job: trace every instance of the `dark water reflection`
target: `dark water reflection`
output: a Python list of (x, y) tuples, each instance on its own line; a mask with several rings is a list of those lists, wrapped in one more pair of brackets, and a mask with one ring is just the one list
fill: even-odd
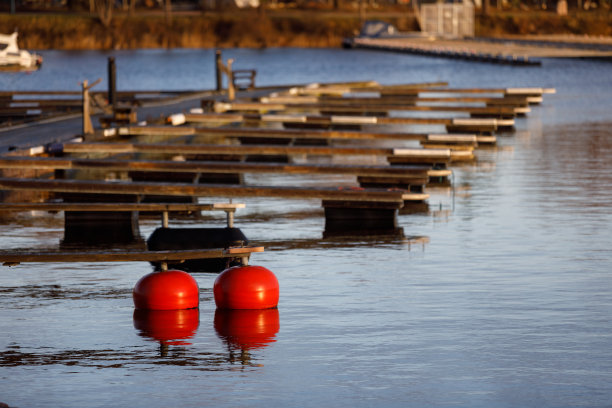
[(55, 352), (44, 350), (30, 352), (22, 351), (19, 346), (9, 347), (3, 351), (0, 357), (0, 367), (17, 367), (21, 366), (32, 367), (57, 365), (77, 368), (116, 369), (133, 369), (142, 366), (144, 370), (154, 366), (174, 366), (187, 367), (198, 370), (222, 370), (227, 363), (229, 358), (225, 353), (212, 353), (188, 349), (179, 345), (166, 345), (160, 346), (159, 355), (150, 349), (138, 348), (123, 350), (77, 350), (73, 349)]
[(533, 146), (539, 154), (537, 158), (530, 155), (533, 160), (529, 170), (542, 177), (526, 182), (528, 189), (537, 189), (540, 183), (541, 194), (549, 194), (550, 201), (554, 203), (561, 199), (565, 205), (560, 206), (560, 210), (566, 209), (583, 213), (587, 213), (602, 207), (609, 210), (610, 200), (609, 188), (612, 184), (612, 175), (610, 171), (610, 160), (612, 156), (612, 138), (610, 134), (612, 122), (604, 123), (589, 123), (559, 127), (552, 127), (547, 131), (551, 136), (538, 138)]

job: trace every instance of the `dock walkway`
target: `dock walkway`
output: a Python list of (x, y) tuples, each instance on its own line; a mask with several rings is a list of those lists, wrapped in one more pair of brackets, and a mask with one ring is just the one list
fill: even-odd
[[(402, 208), (421, 211), (429, 196), (424, 190), (427, 185), (450, 185), (452, 172), (448, 167), (452, 162), (473, 160), (473, 150), (484, 144), (495, 144), (496, 132), (512, 130), (514, 122), (529, 112), (529, 105), (540, 103), (543, 94), (554, 91), (540, 88), (450, 89), (446, 83), (383, 85), (371, 81), (261, 88), (224, 99), (224, 93), (215, 91), (191, 93), (178, 101), (157, 101), (154, 106), (140, 106), (138, 115), (158, 115), (155, 125), (141, 124), (130, 118), (129, 125), (112, 122), (93, 132), (78, 117), (52, 123), (41, 123), (6, 132), (4, 136), (17, 138), (40, 134), (40, 145), (27, 149), (4, 145), (9, 152), (0, 159), (0, 189), (10, 198), (44, 200), (50, 197), (61, 200), (65, 213), (65, 237), (62, 245), (82, 243), (93, 228), (106, 231), (107, 224), (119, 225), (127, 231), (121, 238), (127, 242), (138, 241), (134, 211), (124, 210), (108, 215), (108, 203), (115, 203), (117, 210), (142, 203), (196, 203), (200, 197), (253, 198), (320, 201), (325, 213), (324, 237), (339, 234), (379, 235), (404, 233), (398, 228), (397, 215)], [(246, 185), (242, 176), (246, 172), (290, 175), (354, 175), (356, 180), (347, 185), (324, 187)], [(385, 155), (388, 164), (295, 163), (288, 155)], [(448, 133), (441, 134), (394, 132), (399, 126), (411, 124), (445, 126)], [(440, 117), (422, 116), (414, 117), (390, 115), (398, 111), (445, 111)], [(392, 142), (416, 141), (425, 148), (420, 149), (388, 146)], [(75, 203), (83, 203), (87, 211), (74, 210)], [(368, 99), (354, 100), (364, 92), (369, 93)], [(481, 117), (483, 115), (510, 117), (506, 119)], [(66, 129), (65, 133), (57, 132), (58, 126)], [(439, 105), (421, 105), (426, 102)]]
[(606, 44), (591, 44), (580, 42), (541, 40), (526, 40), (507, 38), (502, 39), (480, 38), (447, 39), (421, 36), (397, 36), (399, 37), (375, 38), (357, 37), (344, 41), (347, 47), (384, 51), (399, 52), (440, 57), (461, 59), (480, 62), (503, 63), (518, 65), (540, 65), (540, 58), (612, 58), (612, 45)]
[[(41, 146), (55, 142), (62, 143), (73, 139), (82, 132), (82, 112), (68, 113), (14, 126), (0, 128), (0, 155), (12, 150)], [(175, 97), (162, 100), (157, 99), (145, 102), (138, 109), (138, 114), (142, 119), (159, 117), (169, 110), (186, 110), (198, 105), (201, 98), (209, 98), (215, 95), (215, 91), (200, 91), (185, 94), (181, 97)], [(97, 122), (102, 113), (92, 115), (92, 121)]]

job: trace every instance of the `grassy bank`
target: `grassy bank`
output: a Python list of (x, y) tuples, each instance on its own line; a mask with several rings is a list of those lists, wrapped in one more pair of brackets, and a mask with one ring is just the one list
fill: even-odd
[(24, 48), (39, 49), (64, 49), (71, 50), (94, 49), (117, 49), (174, 47), (197, 48), (222, 47), (267, 47), (280, 46), (303, 47), (335, 47), (340, 45), (342, 38), (353, 35), (360, 25), (358, 16), (350, 15), (319, 15), (315, 13), (303, 13), (292, 15), (276, 15), (272, 13), (261, 15), (255, 11), (246, 11), (241, 10), (231, 13), (173, 15), (169, 22), (162, 13), (139, 16), (116, 16), (112, 21), (110, 27), (106, 28), (95, 18), (85, 15), (0, 15), (0, 27), (17, 27), (20, 34), (20, 46)]
[[(71, 50), (181, 47), (187, 48), (236, 47), (338, 47), (344, 37), (352, 36), (359, 30), (360, 20), (357, 12), (303, 11), (299, 10), (267, 11), (264, 15), (248, 9), (222, 13), (175, 13), (169, 21), (163, 13), (138, 14), (133, 16), (115, 15), (109, 27), (104, 27), (96, 18), (86, 14), (0, 14), (0, 26), (19, 29), (21, 47), (31, 49), (60, 49)], [(549, 12), (532, 12), (518, 13), (496, 13), (486, 17), (478, 16), (476, 26), (477, 36), (491, 36), (537, 34), (582, 34), (594, 36), (612, 36), (612, 14), (605, 12), (592, 12), (561, 17)], [(417, 30), (416, 18), (409, 12), (382, 11), (375, 13), (368, 12), (368, 19), (379, 19), (392, 23), (402, 31)]]
[(612, 14), (606, 10), (597, 11), (574, 13), (564, 16), (559, 16), (554, 13), (541, 11), (517, 12), (506, 12), (494, 13), (487, 16), (478, 16), (476, 23), (477, 36), (529, 35), (544, 35), (555, 34), (601, 36), (612, 36)]

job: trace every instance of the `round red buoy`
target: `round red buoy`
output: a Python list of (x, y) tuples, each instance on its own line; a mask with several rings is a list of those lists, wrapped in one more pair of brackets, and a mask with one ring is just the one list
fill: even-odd
[(175, 270), (167, 270), (169, 271), (154, 272), (144, 276), (137, 282), (133, 290), (133, 297), (135, 309), (160, 310), (171, 310), (197, 308), (199, 305), (199, 289), (196, 281), (191, 275), (183, 271)]
[(214, 283), (213, 290), (216, 306), (221, 309), (265, 309), (277, 307), (279, 296), (279, 286), (277, 278), (272, 272), (265, 268), (260, 266), (235, 266), (227, 269), (220, 273)]
[(279, 320), (279, 311), (275, 308), (270, 309), (256, 310), (238, 310), (216, 309), (214, 317), (214, 327), (218, 336), (227, 342), (231, 347), (244, 350), (262, 348), (276, 341), (275, 337), (278, 332), (280, 327)]
[(148, 310), (136, 309), (133, 316), (134, 326), (139, 332), (140, 336), (153, 339), (167, 345), (186, 345), (191, 344), (184, 340), (190, 339), (195, 335), (199, 326), (199, 309), (193, 308), (191, 309), (167, 310)]

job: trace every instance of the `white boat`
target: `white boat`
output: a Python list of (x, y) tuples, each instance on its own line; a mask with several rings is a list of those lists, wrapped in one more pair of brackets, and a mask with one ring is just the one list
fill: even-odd
[(42, 63), (42, 57), (36, 54), (24, 50), (20, 50), (17, 44), (17, 31), (9, 35), (0, 34), (0, 69), (31, 70), (38, 69)]

